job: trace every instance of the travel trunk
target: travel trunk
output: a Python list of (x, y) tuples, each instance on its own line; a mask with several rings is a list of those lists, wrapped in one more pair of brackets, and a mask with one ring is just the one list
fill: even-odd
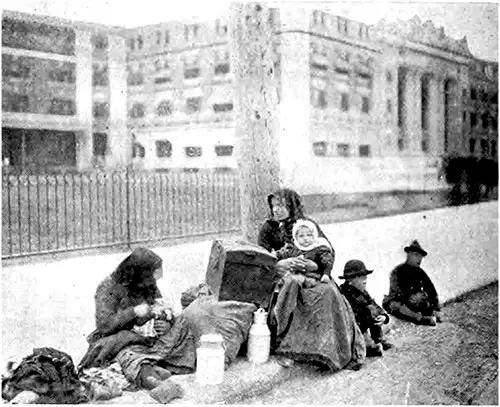
[(219, 301), (232, 300), (252, 303), (267, 310), (271, 300), (274, 284), (280, 279), (275, 267), (277, 260), (275, 256), (259, 246), (242, 241), (229, 241), (213, 240), (206, 276), (206, 282), (209, 286)]

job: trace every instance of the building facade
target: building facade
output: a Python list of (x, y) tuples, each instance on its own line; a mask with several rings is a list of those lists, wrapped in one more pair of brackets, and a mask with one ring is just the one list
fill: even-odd
[[(2, 18), (2, 162), (4, 171), (13, 170), (36, 172), (42, 170), (83, 170), (101, 165), (126, 165), (130, 160), (131, 143), (126, 134), (127, 117), (126, 102), (126, 53), (125, 40), (120, 35), (121, 29), (15, 12), (4, 11)], [(105, 66), (103, 76), (96, 75), (96, 66)]]
[[(497, 156), (498, 64), (477, 59), (469, 51), (466, 39), (450, 39), (441, 28), (417, 18), (372, 26), (323, 12), (282, 8), (272, 12), (269, 22), (274, 28), (274, 40), (279, 59), (277, 68), (279, 85), (278, 133), (283, 181), (306, 193), (367, 191), (371, 190), (439, 188), (438, 172), (442, 156), (457, 154)], [(120, 29), (58, 21), (60, 40), (50, 49), (30, 49), (12, 35), (6, 35), (6, 18), (37, 25), (40, 17), (4, 14), (2, 58), (4, 93), (2, 108), (4, 117), (3, 141), (11, 164), (32, 162), (31, 144), (42, 136), (22, 136), (25, 128), (72, 131), (73, 136), (54, 137), (54, 150), (76, 152), (62, 154), (79, 169), (95, 166), (113, 167), (132, 161), (135, 166), (151, 169), (237, 167), (237, 154), (234, 132), (235, 88), (231, 69), (228, 18), (205, 22), (171, 22), (131, 29)], [(16, 68), (20, 57), (40, 67), (57, 62), (57, 75), (50, 74), (55, 68), (46, 68), (48, 80), (22, 78), (34, 69)], [(46, 31), (37, 26), (21, 28), (37, 38)], [(47, 102), (36, 104), (29, 99), (37, 95)], [(326, 174), (319, 186), (317, 174)], [(73, 102), (63, 103), (61, 93)], [(47, 135), (41, 144), (51, 145)], [(47, 149), (45, 155), (56, 157)], [(50, 82), (58, 86), (43, 87)]]

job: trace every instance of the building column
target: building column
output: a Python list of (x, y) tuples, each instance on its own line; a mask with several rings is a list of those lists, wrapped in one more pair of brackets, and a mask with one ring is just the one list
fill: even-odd
[(76, 94), (75, 99), (79, 126), (81, 130), (77, 132), (77, 150), (76, 154), (77, 160), (77, 169), (81, 171), (92, 167), (93, 146), (92, 133), (93, 132), (92, 125), (93, 118), (92, 113), (93, 92), (92, 85), (92, 54), (91, 33), (79, 30), (76, 30), (75, 48), (76, 66)]
[(132, 160), (132, 140), (127, 131), (127, 74), (126, 43), (125, 39), (119, 36), (114, 35), (110, 35), (108, 39), (108, 62), (109, 84), (109, 122), (108, 139), (109, 151), (108, 162), (110, 167), (118, 167), (127, 165)]
[(422, 103), (422, 75), (418, 70), (410, 69), (408, 77), (409, 85), (407, 88), (408, 92), (407, 95), (409, 99), (408, 102), (409, 110), (408, 125), (409, 129), (408, 140), (408, 152), (410, 156), (421, 155), (422, 127), (421, 115)]
[(281, 174), (281, 181), (286, 185), (297, 185), (301, 180), (302, 175), (308, 172), (309, 164), (309, 158), (313, 158), (313, 151), (310, 133), (311, 119), (310, 84), (310, 40), (308, 35), (302, 34), (309, 31), (310, 14), (305, 10), (292, 6), (280, 8), (280, 30), (283, 32), (280, 37), (280, 63), (279, 132), (279, 155)]
[(429, 111), (429, 154), (432, 156), (439, 156), (442, 152), (442, 133), (443, 135), (442, 127), (444, 123), (443, 110), (444, 104), (444, 100), (442, 100), (442, 89), (444, 86), (441, 79), (434, 75), (430, 75), (428, 83)]

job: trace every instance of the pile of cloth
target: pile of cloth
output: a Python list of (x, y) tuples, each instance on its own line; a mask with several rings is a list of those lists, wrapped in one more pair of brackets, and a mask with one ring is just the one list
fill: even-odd
[(8, 377), (2, 377), (2, 398), (9, 402), (13, 400), (23, 392), (27, 392), (32, 395), (31, 402), (35, 402), (39, 404), (77, 404), (87, 402), (88, 398), (84, 385), (80, 382), (74, 365), (72, 359), (68, 354), (50, 347), (35, 348), (32, 354), (24, 358), (16, 368), (9, 372)]

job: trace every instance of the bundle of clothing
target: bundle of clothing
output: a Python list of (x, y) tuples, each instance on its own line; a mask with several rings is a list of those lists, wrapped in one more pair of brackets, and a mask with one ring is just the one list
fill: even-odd
[(3, 399), (10, 401), (23, 392), (27, 391), (36, 393), (39, 396), (35, 403), (42, 404), (77, 404), (87, 402), (88, 400), (87, 394), (83, 385), (79, 379), (71, 357), (67, 354), (61, 351), (48, 347), (34, 349), (32, 354), (24, 358), (16, 368), (11, 371), (7, 377), (3, 377), (2, 384), (2, 395)]

